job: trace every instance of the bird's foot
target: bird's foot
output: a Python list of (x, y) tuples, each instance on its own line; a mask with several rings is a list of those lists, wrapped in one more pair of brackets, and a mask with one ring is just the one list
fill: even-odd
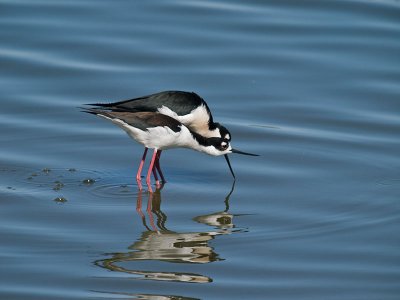
[(156, 189), (160, 189), (164, 183), (162, 180), (161, 182), (158, 180), (156, 180)]
[(136, 179), (138, 186), (139, 191), (142, 191), (143, 188), (140, 177), (139, 180), (137, 177)]
[(152, 194), (154, 192), (151, 186), (151, 181), (149, 180), (146, 181), (148, 187), (148, 191)]

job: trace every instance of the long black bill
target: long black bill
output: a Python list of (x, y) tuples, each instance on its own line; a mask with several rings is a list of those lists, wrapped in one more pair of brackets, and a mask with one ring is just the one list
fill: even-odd
[(232, 149), (232, 153), (235, 153), (245, 155), (254, 156), (258, 156), (260, 155), (250, 153), (244, 152), (234, 149)]
[(227, 154), (224, 155), (224, 156), (227, 162), (229, 167), (234, 179), (236, 179), (235, 175), (232, 168)]

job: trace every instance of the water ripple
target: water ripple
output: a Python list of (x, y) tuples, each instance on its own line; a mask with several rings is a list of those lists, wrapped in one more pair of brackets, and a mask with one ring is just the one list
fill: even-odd
[[(122, 198), (126, 197), (127, 198), (133, 199), (137, 196), (138, 192), (138, 188), (137, 184), (117, 184), (105, 183), (103, 184), (97, 184), (91, 188), (89, 190), (90, 193), (96, 197), (115, 198), (115, 197)], [(132, 181), (134, 181), (134, 178), (132, 178)]]

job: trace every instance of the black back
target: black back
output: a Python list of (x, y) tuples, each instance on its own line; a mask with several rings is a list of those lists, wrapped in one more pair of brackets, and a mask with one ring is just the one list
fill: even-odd
[(142, 111), (155, 112), (164, 105), (172, 110), (180, 116), (188, 114), (197, 107), (201, 105), (205, 106), (212, 122), (211, 113), (205, 101), (200, 96), (193, 92), (177, 91), (164, 91), (161, 92), (137, 98), (117, 102), (104, 104), (92, 104), (92, 105), (106, 108), (112, 111), (119, 111), (140, 112)]

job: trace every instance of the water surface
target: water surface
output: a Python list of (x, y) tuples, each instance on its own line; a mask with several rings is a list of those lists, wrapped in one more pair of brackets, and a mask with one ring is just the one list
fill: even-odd
[[(395, 299), (399, 298), (400, 154), (400, 6), (398, 1), (202, 1), (46, 1), (0, 0), (0, 205), (0, 299)], [(134, 177), (143, 149), (117, 127), (99, 118), (81, 113), (79, 107), (86, 103), (120, 100), (170, 89), (194, 91), (206, 99), (216, 119), (231, 130), (233, 147), (262, 155), (258, 157), (230, 156), (237, 178), (235, 187), (224, 159), (186, 150), (164, 151), (162, 161), (168, 184), (153, 194), (139, 191)]]

